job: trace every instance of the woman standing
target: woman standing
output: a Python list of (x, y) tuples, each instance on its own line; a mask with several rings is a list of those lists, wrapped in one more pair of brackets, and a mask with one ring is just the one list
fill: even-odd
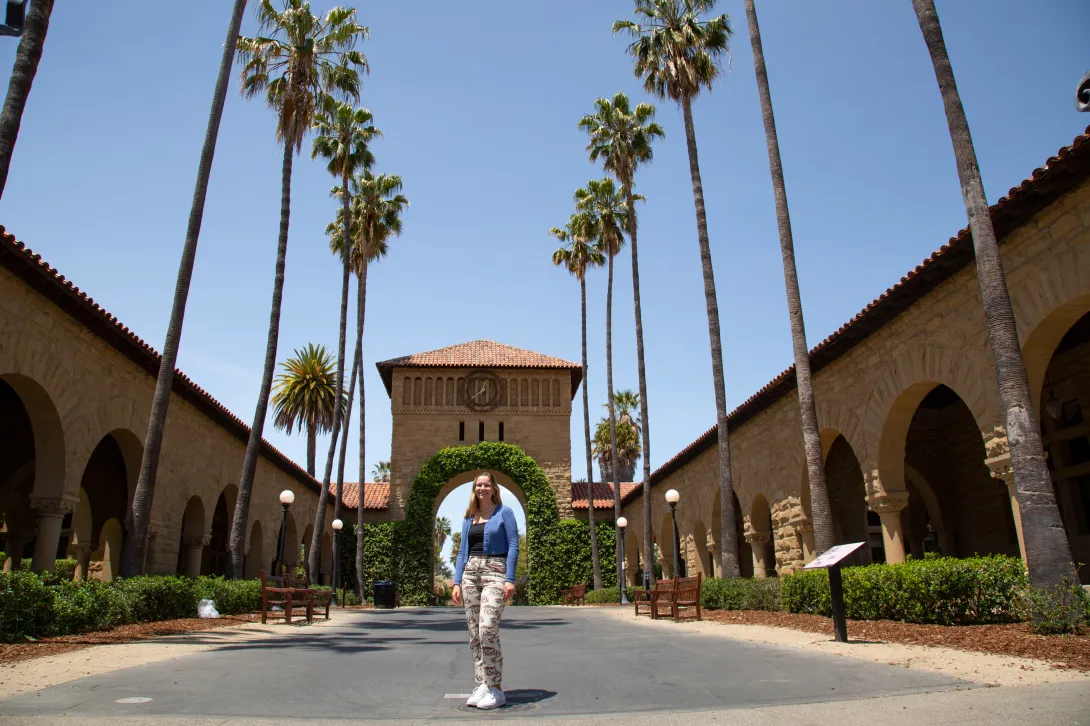
[(464, 604), (477, 686), (466, 704), (482, 709), (496, 708), (505, 704), (506, 700), (502, 687), (502, 655), (499, 638), (499, 625), (505, 603), (513, 597), (516, 565), (518, 554), (518, 532), (513, 510), (502, 505), (499, 489), (491, 473), (485, 472), (476, 477), (463, 524), (460, 547), (456, 561), (452, 599), (456, 605)]

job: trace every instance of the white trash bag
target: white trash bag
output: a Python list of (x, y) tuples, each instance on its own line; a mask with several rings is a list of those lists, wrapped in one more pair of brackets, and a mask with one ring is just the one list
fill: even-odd
[(199, 618), (220, 618), (220, 613), (216, 610), (213, 599), (201, 599), (198, 604), (197, 612)]

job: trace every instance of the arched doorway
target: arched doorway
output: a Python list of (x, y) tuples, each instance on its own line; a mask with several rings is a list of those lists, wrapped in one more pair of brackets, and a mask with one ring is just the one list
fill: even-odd
[(179, 535), (178, 560), (176, 570), (179, 574), (190, 577), (198, 577), (201, 572), (205, 532), (205, 516), (203, 502), (199, 496), (193, 494), (188, 501), (184, 510)]
[(260, 576), (260, 572), (269, 566), (265, 561), (264, 553), (263, 530), (260, 520), (255, 520), (252, 525), (249, 540), (249, 545), (244, 564), (244, 576), (248, 579), (255, 579)]
[(233, 516), (235, 500), (237, 496), (237, 487), (229, 484), (220, 494), (213, 512), (208, 544), (204, 549), (202, 559), (201, 574), (208, 575), (225, 576), (229, 568), (229, 533)]
[[(141, 452), (139, 441), (130, 431), (117, 430), (102, 437), (87, 461), (80, 484), (81, 498), (86, 497), (90, 512), (90, 541), (98, 547), (91, 557), (90, 571), (98, 578), (109, 581), (118, 574), (119, 559), (125, 536), (122, 525), (128, 513), (131, 494), (134, 490)], [(117, 525), (107, 531), (107, 522)], [(67, 543), (62, 536), (62, 544), (67, 550)]]
[(436, 503), (442, 490), (478, 471), (485, 470), (507, 477), (512, 485), (522, 492), (527, 519), (528, 590), (530, 604), (543, 604), (556, 601), (562, 574), (557, 563), (550, 558), (554, 545), (550, 535), (558, 528), (559, 518), (555, 495), (544, 473), (535, 461), (519, 448), (506, 443), (482, 442), (475, 445), (442, 449), (426, 462), (415, 479), (405, 509), (405, 521), (394, 523), (394, 566), (398, 576), (402, 604), (427, 604), (432, 581), (433, 550)]

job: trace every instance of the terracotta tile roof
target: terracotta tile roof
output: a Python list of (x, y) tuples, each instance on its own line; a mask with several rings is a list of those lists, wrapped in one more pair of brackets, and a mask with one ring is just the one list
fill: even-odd
[[(971, 231), (964, 227), (958, 234), (850, 320), (810, 351), (811, 369), (814, 374), (833, 362), (973, 261), (974, 255)], [(989, 209), (998, 242), (1003, 244), (1008, 236), (1037, 213), (1090, 176), (1090, 126), (1068, 146), (1062, 148), (1041, 167)], [(734, 430), (797, 388), (793, 364), (728, 415), (728, 431)], [(713, 426), (652, 473), (651, 482), (653, 486), (717, 443), (717, 427)], [(635, 489), (623, 500), (625, 504), (639, 497), (640, 489)]]
[(487, 340), (478, 340), (434, 350), (400, 357), (376, 363), (388, 394), (392, 396), (392, 373), (394, 367), (455, 368), (500, 368), (517, 369), (538, 368), (569, 369), (572, 373), (572, 396), (574, 397), (582, 377), (582, 366), (573, 362)]
[[(390, 484), (386, 482), (364, 482), (364, 498), (365, 510), (383, 510), (388, 509), (390, 489)], [(354, 510), (358, 508), (359, 502), (359, 482), (344, 482), (342, 489), (342, 499), (344, 508)], [(335, 492), (335, 483), (331, 483), (331, 493)]]
[[(0, 265), (6, 269), (129, 359), (154, 379), (158, 377), (161, 355), (109, 313), (26, 246), (0, 226)], [(249, 441), (250, 427), (179, 370), (175, 368), (172, 392), (191, 404), (244, 444)], [(317, 493), (321, 485), (303, 469), (262, 438), (261, 454), (278, 468)]]
[[(594, 482), (591, 486), (594, 497), (594, 509), (612, 510), (614, 505), (614, 490), (611, 482)], [(572, 509), (583, 510), (588, 509), (587, 494), (588, 486), (586, 482), (572, 482)], [(620, 487), (622, 501), (633, 490), (640, 486), (640, 482), (621, 482)]]

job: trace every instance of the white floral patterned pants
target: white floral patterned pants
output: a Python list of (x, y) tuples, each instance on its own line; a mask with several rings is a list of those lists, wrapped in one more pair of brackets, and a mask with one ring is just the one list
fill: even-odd
[(483, 557), (471, 556), (466, 564), (461, 585), (476, 681), (490, 685), (502, 684), (502, 668), (503, 662), (499, 636), (499, 626), (505, 603), (503, 595), (506, 570), (506, 558), (502, 556)]

